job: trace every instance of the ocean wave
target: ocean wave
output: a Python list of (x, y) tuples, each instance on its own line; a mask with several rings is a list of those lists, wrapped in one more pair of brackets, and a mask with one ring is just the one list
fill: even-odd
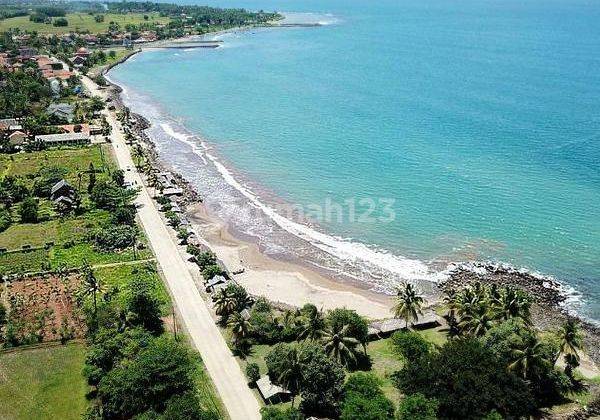
[(262, 201), (259, 196), (238, 181), (232, 173), (215, 155), (210, 153), (206, 148), (200, 149), (197, 143), (190, 140), (196, 136), (181, 133), (175, 130), (167, 123), (162, 122), (160, 126), (165, 133), (173, 138), (186, 144), (191, 147), (194, 153), (203, 159), (208, 158), (225, 181), (228, 184), (241, 194), (253, 205), (260, 210), (280, 227), (289, 233), (309, 243), (313, 246), (336, 258), (353, 263), (366, 263), (365, 272), (374, 267), (397, 276), (403, 280), (410, 281), (420, 281), (438, 282), (443, 279), (439, 272), (435, 272), (423, 262), (415, 259), (411, 259), (396, 255), (386, 250), (379, 250), (362, 243), (345, 239), (324, 233), (306, 225), (291, 220), (281, 215), (273, 208)]

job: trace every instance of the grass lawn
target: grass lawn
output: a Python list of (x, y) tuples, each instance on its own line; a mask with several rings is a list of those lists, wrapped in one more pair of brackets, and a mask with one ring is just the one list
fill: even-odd
[(80, 419), (86, 408), (86, 398), (87, 386), (81, 372), (83, 367), (85, 347), (81, 344), (72, 343), (64, 346), (19, 350), (4, 353), (0, 353), (0, 411), (2, 418), (19, 419)]
[(129, 281), (136, 276), (146, 279), (152, 286), (152, 290), (154, 295), (159, 301), (163, 303), (163, 314), (166, 315), (170, 314), (170, 297), (163, 283), (156, 270), (156, 264), (147, 262), (133, 265), (125, 265), (110, 267), (102, 267), (95, 270), (96, 277), (104, 284), (106, 289), (118, 288), (120, 291), (118, 299), (126, 299)]
[(35, 250), (26, 252), (6, 253), (0, 254), (0, 270), (5, 274), (10, 274), (30, 272), (34, 272), (42, 270), (44, 265), (48, 260), (48, 251), (44, 249)]
[(88, 32), (95, 33), (107, 32), (110, 22), (115, 22), (124, 30), (126, 25), (131, 24), (137, 25), (143, 23), (160, 23), (165, 24), (169, 22), (170, 18), (166, 17), (162, 17), (157, 13), (146, 13), (149, 18), (146, 22), (142, 13), (112, 14), (104, 14), (104, 22), (96, 22), (93, 15), (85, 13), (69, 13), (66, 17), (69, 26), (61, 27), (57, 27), (52, 24), (36, 23), (29, 20), (29, 16), (23, 16), (2, 20), (0, 22), (0, 32), (6, 31), (11, 28), (18, 28), (24, 31), (36, 31), (42, 34), (61, 34), (73, 32)]
[(129, 249), (119, 252), (107, 252), (97, 251), (92, 244), (86, 243), (80, 243), (68, 248), (58, 247), (53, 247), (50, 251), (49, 256), (50, 264), (53, 269), (63, 266), (70, 267), (81, 267), (85, 259), (89, 264), (94, 265), (106, 264), (133, 261), (137, 259), (144, 259), (151, 258), (152, 255), (149, 249), (137, 250), (137, 258), (134, 258), (133, 251)]
[(87, 233), (98, 226), (103, 222), (108, 220), (110, 216), (109, 212), (102, 210), (93, 210), (82, 215), (78, 216), (61, 219), (61, 218), (33, 224), (13, 224), (6, 230), (0, 233), (0, 248), (13, 249), (17, 249), (26, 244), (30, 245), (34, 247), (41, 246), (49, 242), (53, 242), (57, 245), (70, 241), (78, 242), (84, 240)]
[(403, 364), (399, 357), (394, 352), (392, 348), (391, 337), (371, 342), (368, 345), (367, 350), (372, 362), (372, 371), (383, 381), (382, 388), (386, 396), (396, 403), (399, 401), (400, 393), (394, 386), (391, 380), (390, 375), (401, 368)]
[[(6, 175), (21, 176), (31, 175), (36, 173), (42, 168), (52, 166), (56, 166), (64, 168), (68, 171), (66, 175), (66, 180), (71, 183), (74, 187), (78, 188), (78, 178), (77, 174), (81, 171), (87, 171), (92, 162), (97, 171), (105, 167), (115, 168), (110, 151), (110, 145), (95, 145), (88, 147), (75, 147), (55, 149), (51, 149), (39, 152), (27, 153), (21, 153), (9, 155), (0, 155), (0, 178)], [(82, 179), (82, 189), (87, 188), (88, 177), (85, 173)], [(106, 173), (96, 173), (96, 179), (100, 180), (109, 175)]]

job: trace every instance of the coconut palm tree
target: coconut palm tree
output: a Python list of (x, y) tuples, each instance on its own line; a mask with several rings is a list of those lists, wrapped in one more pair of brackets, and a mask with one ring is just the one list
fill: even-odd
[(226, 289), (222, 289), (214, 296), (214, 305), (216, 309), (216, 314), (220, 316), (224, 320), (228, 318), (234, 311), (236, 306), (236, 302), (233, 296)]
[(512, 370), (520, 374), (525, 379), (527, 379), (533, 368), (548, 363), (543, 352), (542, 343), (540, 343), (537, 337), (532, 337), (525, 342), (522, 346), (513, 349), (513, 362), (508, 366), (509, 370)]
[(493, 311), (495, 318), (504, 321), (513, 318), (521, 318), (526, 324), (530, 324), (531, 320), (530, 314), (531, 302), (527, 294), (520, 290), (510, 287), (506, 287), (492, 298)]
[(356, 338), (349, 336), (349, 325), (337, 325), (326, 330), (323, 336), (326, 353), (346, 367), (351, 363), (356, 362), (356, 346), (361, 343)]
[(325, 320), (322, 311), (315, 310), (305, 314), (302, 318), (300, 332), (297, 339), (316, 340), (321, 338), (325, 333)]
[(302, 349), (295, 345), (290, 351), (288, 358), (286, 359), (285, 364), (277, 380), (278, 383), (291, 394), (292, 400), (292, 408), (294, 405), (296, 395), (300, 392), (301, 386), (304, 376), (306, 361), (302, 353)]
[(135, 144), (135, 145), (132, 150), (132, 156), (135, 160), (136, 164), (136, 167), (140, 167), (140, 163), (142, 158), (144, 157), (144, 153), (143, 149), (140, 144)]
[(568, 319), (566, 323), (561, 328), (559, 332), (560, 344), (560, 349), (559, 356), (562, 355), (566, 356), (571, 355), (579, 362), (580, 357), (578, 352), (583, 349), (583, 338), (578, 323), (573, 319)]
[(83, 296), (93, 296), (94, 316), (97, 312), (97, 295), (104, 292), (104, 289), (101, 283), (96, 277), (92, 269), (87, 260), (84, 260), (82, 268), (81, 268), (83, 284), (82, 285), (82, 292), (81, 292)]
[(423, 297), (418, 295), (411, 283), (407, 283), (397, 291), (396, 304), (394, 307), (394, 313), (397, 318), (405, 319), (406, 327), (418, 320), (418, 316), (422, 314), (422, 307), (424, 303)]
[(231, 328), (233, 337), (233, 343), (236, 348), (240, 349), (243, 344), (250, 334), (252, 329), (251, 323), (238, 313), (236, 313), (229, 319), (228, 323)]
[(477, 337), (483, 336), (492, 326), (493, 322), (493, 318), (491, 314), (487, 302), (480, 302), (476, 305), (470, 306), (468, 312), (463, 315), (459, 323), (460, 329), (468, 334)]

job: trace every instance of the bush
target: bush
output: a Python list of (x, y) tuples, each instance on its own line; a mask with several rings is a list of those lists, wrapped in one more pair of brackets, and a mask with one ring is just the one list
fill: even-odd
[(104, 22), (105, 17), (104, 15), (98, 14), (99, 15), (95, 15), (94, 18), (95, 22), (100, 23)]
[(213, 266), (217, 265), (217, 259), (215, 254), (209, 251), (205, 252), (203, 252), (196, 255), (196, 264), (199, 266), (200, 270), (204, 270), (205, 268), (209, 266)]
[(217, 265), (209, 265), (202, 270), (202, 275), (205, 280), (209, 280), (213, 278), (218, 275), (222, 275), (223, 274), (223, 270)]
[(392, 335), (391, 339), (394, 352), (401, 356), (406, 363), (422, 357), (428, 354), (431, 348), (431, 344), (427, 341), (419, 334), (413, 331), (398, 331)]
[(138, 277), (134, 277), (129, 284), (130, 294), (127, 300), (126, 308), (130, 315), (129, 322), (133, 325), (141, 326), (152, 333), (158, 335), (163, 332), (163, 322), (161, 318), (161, 303), (151, 292), (151, 288), (146, 279)]
[(289, 407), (286, 409), (272, 406), (262, 407), (260, 411), (261, 412), (262, 420), (302, 420), (305, 418), (300, 411), (293, 407)]
[(41, 169), (37, 172), (33, 187), (33, 193), (37, 196), (42, 198), (46, 198), (50, 197), (51, 189), (54, 185), (60, 181), (66, 176), (67, 172), (64, 168), (52, 166), (50, 167), (45, 167)]
[(108, 251), (113, 250), (121, 250), (133, 246), (136, 240), (137, 234), (137, 230), (135, 226), (121, 225), (113, 225), (95, 232), (94, 241), (96, 246), (102, 250)]
[(8, 210), (4, 208), (0, 208), (0, 232), (1, 232), (5, 230), (9, 227), (12, 222), (12, 218), (9, 210)]
[(59, 17), (59, 18), (54, 19), (53, 24), (56, 27), (65, 27), (69, 24), (66, 18)]
[(381, 389), (381, 380), (374, 375), (369, 373), (359, 372), (350, 376), (344, 386), (344, 397), (341, 407), (341, 420), (376, 420), (393, 419), (394, 413), (394, 404), (386, 397)]
[(36, 223), (38, 220), (38, 215), (39, 207), (38, 202), (35, 198), (31, 197), (27, 197), (21, 204), (20, 211), (21, 222), (26, 223)]
[(250, 383), (254, 384), (259, 378), (260, 380), (260, 371), (259, 367), (257, 363), (248, 363), (246, 367), (246, 375)]
[(437, 420), (438, 401), (434, 399), (428, 399), (423, 394), (417, 393), (415, 394), (405, 396), (400, 403), (398, 410), (397, 417), (398, 420)]
[(112, 214), (112, 219), (115, 224), (123, 224), (132, 226), (135, 224), (135, 220), (136, 212), (135, 207), (131, 205), (125, 206), (120, 206), (116, 208)]

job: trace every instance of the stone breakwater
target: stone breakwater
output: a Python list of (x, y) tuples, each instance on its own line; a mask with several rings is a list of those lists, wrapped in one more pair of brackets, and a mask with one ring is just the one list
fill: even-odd
[(585, 350), (596, 364), (600, 364), (600, 327), (569, 313), (563, 305), (568, 300), (562, 285), (558, 282), (550, 278), (536, 275), (512, 268), (483, 263), (471, 263), (458, 266), (448, 272), (448, 279), (438, 285), (442, 291), (457, 290), (478, 282), (485, 284), (495, 284), (499, 286), (512, 286), (528, 292), (534, 300), (534, 304), (532, 308), (532, 320), (535, 327), (541, 330), (556, 330), (568, 319), (576, 319), (580, 322), (584, 337)]

